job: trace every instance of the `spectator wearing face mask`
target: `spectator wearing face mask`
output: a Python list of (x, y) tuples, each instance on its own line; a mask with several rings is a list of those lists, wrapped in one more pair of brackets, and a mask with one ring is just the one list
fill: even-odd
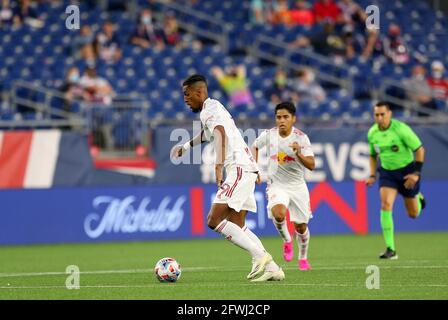
[[(412, 101), (416, 102), (419, 106), (430, 109), (437, 109), (437, 105), (431, 95), (431, 89), (427, 82), (426, 75), (426, 71), (424, 67), (420, 65), (416, 65), (412, 70), (412, 74), (411, 78), (405, 80), (404, 85), (405, 83), (406, 93), (407, 97)], [(424, 115), (426, 114), (420, 113), (418, 115)]]
[(78, 67), (70, 67), (67, 72), (63, 85), (58, 89), (63, 93), (64, 99), (63, 110), (67, 112), (71, 112), (72, 108), (72, 103), (76, 100), (84, 100), (86, 97), (86, 92), (80, 84), (80, 75)]
[(445, 69), (443, 64), (439, 61), (434, 61), (431, 65), (431, 75), (428, 79), (428, 84), (431, 88), (433, 97), (438, 100), (446, 103), (448, 98), (448, 78), (444, 77), (444, 73)]
[(149, 9), (143, 9), (138, 19), (138, 24), (131, 37), (131, 43), (140, 47), (145, 48), (155, 47), (162, 48), (164, 47), (164, 40), (162, 35), (160, 31), (156, 29), (153, 19), (152, 15), (152, 11)]

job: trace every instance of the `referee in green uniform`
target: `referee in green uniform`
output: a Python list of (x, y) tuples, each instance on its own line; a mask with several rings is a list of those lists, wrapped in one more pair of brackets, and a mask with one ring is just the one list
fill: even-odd
[(419, 138), (407, 124), (392, 118), (392, 112), (389, 105), (384, 102), (378, 102), (374, 108), (374, 115), (375, 123), (368, 132), (368, 140), (370, 152), (370, 176), (365, 183), (369, 186), (373, 185), (376, 180), (377, 162), (378, 156), (381, 163), (378, 169), (379, 175), (379, 187), (381, 202), (381, 225), (386, 246), (386, 251), (380, 255), (380, 259), (397, 259), (394, 240), (394, 227), (392, 213), (394, 203), (398, 193), (403, 196), (405, 205), (408, 215), (412, 218), (417, 218), (426, 204), (423, 195), (419, 192), (420, 186), (421, 173), (425, 151)]

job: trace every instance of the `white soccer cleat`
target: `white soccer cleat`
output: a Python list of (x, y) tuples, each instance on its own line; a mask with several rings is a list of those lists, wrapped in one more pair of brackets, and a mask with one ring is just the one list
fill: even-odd
[(272, 256), (268, 253), (266, 253), (261, 259), (257, 260), (253, 263), (251, 272), (248, 274), (247, 279), (253, 279), (257, 276), (263, 272), (267, 264), (272, 261)]
[(249, 274), (247, 275), (247, 279), (252, 279), (251, 277), (255, 270), (256, 264), (255, 260), (256, 259), (252, 258), (252, 268)]
[(281, 281), (285, 279), (285, 275), (282, 269), (280, 267), (279, 270), (275, 271), (265, 271), (264, 274), (259, 277), (259, 278), (251, 280), (251, 282), (255, 282), (274, 281)]

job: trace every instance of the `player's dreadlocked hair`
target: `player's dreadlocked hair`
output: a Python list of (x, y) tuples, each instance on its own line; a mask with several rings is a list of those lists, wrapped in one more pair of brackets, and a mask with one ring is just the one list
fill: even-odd
[(296, 109), (293, 103), (289, 102), (282, 102), (276, 106), (275, 110), (275, 114), (276, 114), (278, 110), (282, 109), (286, 109), (292, 116), (295, 116), (296, 110)]
[(190, 76), (183, 82), (182, 86), (190, 86), (194, 84), (195, 83), (200, 82), (204, 82), (206, 86), (207, 85), (207, 81), (205, 77), (203, 75), (197, 74), (195, 74)]

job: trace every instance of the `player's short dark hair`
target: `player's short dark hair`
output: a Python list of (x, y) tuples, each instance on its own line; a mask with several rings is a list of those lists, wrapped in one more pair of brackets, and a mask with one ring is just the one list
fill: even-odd
[(205, 77), (203, 75), (197, 74), (195, 74), (190, 76), (183, 82), (182, 86), (190, 86), (198, 82), (204, 82), (206, 86), (207, 85), (207, 81)]
[(282, 102), (278, 104), (275, 109), (275, 114), (277, 114), (277, 111), (282, 109), (286, 109), (292, 116), (295, 116), (296, 110), (296, 108), (293, 103), (289, 102)]
[(380, 101), (376, 103), (375, 106), (376, 107), (386, 107), (387, 109), (388, 110), (389, 110), (390, 112), (391, 108), (388, 102), (384, 101)]

